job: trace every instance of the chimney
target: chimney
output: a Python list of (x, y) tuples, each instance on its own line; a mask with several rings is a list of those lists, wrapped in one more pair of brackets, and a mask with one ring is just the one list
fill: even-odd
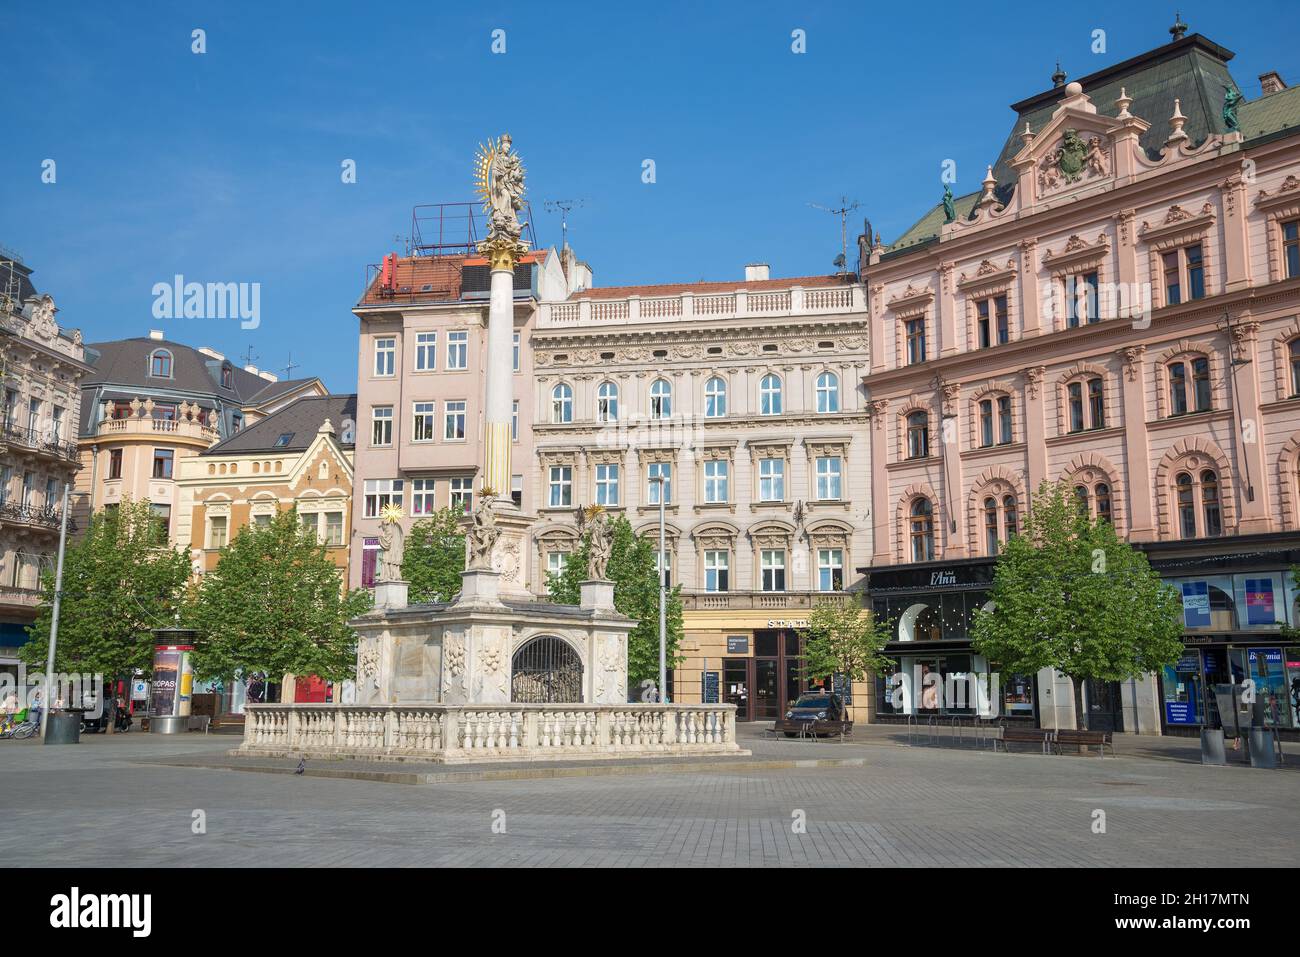
[(1260, 75), (1259, 79), (1261, 86), (1262, 95), (1267, 96), (1281, 91), (1287, 88), (1287, 85), (1276, 71), (1269, 71)]
[(151, 329), (149, 332), (149, 338), (152, 340), (160, 341), (164, 340), (164, 334), (163, 330)]
[(752, 263), (745, 266), (745, 282), (765, 281), (769, 279), (769, 265), (765, 263)]

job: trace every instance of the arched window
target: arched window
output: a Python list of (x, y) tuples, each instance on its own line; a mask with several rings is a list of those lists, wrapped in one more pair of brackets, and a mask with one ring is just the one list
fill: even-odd
[(164, 349), (157, 349), (150, 354), (149, 374), (151, 377), (172, 378), (172, 365), (173, 361), (172, 354)]
[(839, 378), (834, 372), (826, 371), (819, 375), (816, 381), (816, 409), (818, 413), (833, 413), (839, 411)]
[(1108, 522), (1112, 522), (1112, 511), (1110, 486), (1106, 483), (1098, 483), (1095, 487), (1096, 518)]
[(1080, 512), (1085, 517), (1090, 517), (1090, 500), (1089, 491), (1086, 485), (1078, 485), (1074, 487), (1074, 492)]
[(1016, 499), (1011, 495), (1005, 495), (1003, 499), (1003, 516), (1005, 537), (1008, 541), (1018, 534), (1018, 513)]
[(1209, 361), (1206, 357), (1197, 357), (1187, 360), (1181, 360), (1170, 363), (1167, 367), (1169, 387), (1169, 414), (1173, 416), (1195, 412), (1209, 411), (1212, 407)]
[(1067, 410), (1068, 418), (1067, 427), (1069, 432), (1079, 432), (1090, 429), (1100, 429), (1106, 427), (1104, 384), (1101, 376), (1092, 376), (1071, 381), (1067, 386)]
[(911, 504), (909, 520), (909, 533), (911, 544), (912, 560), (919, 562), (930, 561), (934, 559), (933, 507), (927, 498), (918, 498)]
[(727, 403), (727, 386), (725, 380), (715, 375), (707, 381), (705, 387), (705, 416), (712, 418), (725, 416)]
[(1215, 472), (1207, 469), (1201, 472), (1201, 494), (1203, 525), (1203, 533), (1207, 536), (1219, 536), (1222, 532), (1222, 524), (1217, 476)]
[(618, 420), (618, 387), (614, 382), (607, 381), (598, 386), (597, 401), (597, 422), (612, 422)]
[(569, 385), (562, 383), (555, 386), (552, 391), (551, 422), (556, 423), (572, 423), (573, 407), (573, 391)]
[(772, 372), (763, 377), (760, 383), (760, 415), (777, 415), (782, 413), (782, 385), (780, 377)]
[(1291, 377), (1291, 397), (1300, 396), (1300, 337), (1291, 341), (1288, 346)]
[(980, 400), (978, 404), (978, 414), (980, 434), (979, 440), (981, 448), (1010, 444), (1013, 440), (1010, 396), (1000, 395)]
[(671, 417), (672, 395), (672, 387), (666, 379), (658, 379), (651, 385), (650, 396), (650, 410), (651, 418), (658, 419)]
[(986, 540), (986, 554), (991, 555), (997, 555), (999, 548), (999, 521), (997, 500), (991, 496), (984, 500), (984, 513)]
[(1179, 528), (1181, 538), (1196, 538), (1196, 525), (1194, 491), (1191, 475), (1185, 472), (1177, 474), (1175, 481)]
[(908, 459), (926, 458), (929, 454), (928, 431), (928, 414), (922, 411), (909, 413), (906, 419), (907, 454)]
[(1183, 538), (1215, 537), (1223, 534), (1220, 482), (1216, 471), (1212, 469), (1202, 469), (1197, 476), (1185, 471), (1177, 473), (1174, 480), (1174, 494), (1178, 535)]
[(1013, 494), (1005, 494), (1000, 500), (994, 496), (988, 496), (983, 501), (986, 555), (995, 556), (999, 553), (1000, 545), (1018, 534), (1018, 522), (1017, 501)]

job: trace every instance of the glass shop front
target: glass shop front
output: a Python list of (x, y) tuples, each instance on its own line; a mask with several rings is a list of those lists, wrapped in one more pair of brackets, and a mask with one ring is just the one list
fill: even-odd
[(940, 563), (931, 563), (868, 570), (871, 605), (876, 618), (887, 623), (893, 637), (883, 652), (897, 663), (890, 673), (877, 676), (875, 691), (875, 721), (908, 721), (908, 715), (954, 717), (985, 715), (1038, 724), (1036, 678), (1032, 675), (998, 674), (995, 683), (989, 679), (989, 662), (970, 647), (970, 631), (976, 611), (988, 605), (994, 562), (988, 558)]

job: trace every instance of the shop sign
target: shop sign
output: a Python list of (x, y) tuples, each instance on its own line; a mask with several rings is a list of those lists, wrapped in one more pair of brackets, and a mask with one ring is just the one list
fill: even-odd
[(1274, 604), (1273, 582), (1271, 578), (1252, 579), (1248, 577), (1245, 582), (1247, 619), (1249, 625), (1271, 625), (1276, 623)]
[(1196, 724), (1195, 709), (1193, 702), (1175, 702), (1165, 701), (1166, 724)]
[(1211, 623), (1210, 606), (1207, 581), (1187, 581), (1182, 583), (1182, 593), (1184, 620), (1185, 628), (1198, 628), (1209, 627)]
[(770, 629), (806, 629), (808, 626), (808, 619), (774, 619), (768, 621), (767, 626)]
[(727, 636), (727, 654), (748, 654), (749, 650), (749, 636)]

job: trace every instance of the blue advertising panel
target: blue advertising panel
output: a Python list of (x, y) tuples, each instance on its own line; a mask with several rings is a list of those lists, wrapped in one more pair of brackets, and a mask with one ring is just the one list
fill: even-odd
[(1181, 584), (1185, 628), (1198, 628), (1209, 627), (1211, 623), (1208, 583), (1204, 581), (1186, 581)]
[(1272, 578), (1247, 578), (1245, 582), (1247, 617), (1247, 625), (1270, 625), (1276, 623), (1273, 583)]
[(1202, 701), (1201, 686), (1201, 660), (1199, 650), (1189, 650), (1173, 665), (1164, 667), (1164, 708), (1166, 725), (1196, 725), (1202, 723), (1201, 706)]

